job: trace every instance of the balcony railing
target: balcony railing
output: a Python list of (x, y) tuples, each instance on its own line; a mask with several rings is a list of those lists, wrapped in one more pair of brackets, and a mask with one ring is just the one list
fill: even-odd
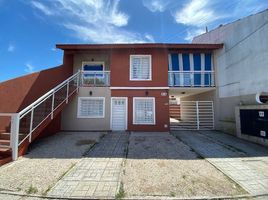
[(170, 71), (168, 72), (169, 86), (172, 87), (214, 87), (215, 85), (214, 71)]
[(84, 86), (110, 86), (110, 71), (81, 71), (81, 85)]

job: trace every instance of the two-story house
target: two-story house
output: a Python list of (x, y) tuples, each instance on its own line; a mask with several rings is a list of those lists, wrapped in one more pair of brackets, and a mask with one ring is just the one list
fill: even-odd
[(223, 47), (223, 44), (171, 44), (155, 43), (153, 44), (58, 44), (57, 48), (64, 50), (63, 65), (58, 67), (35, 73), (1, 83), (0, 88), (1, 101), (0, 106), (0, 154), (3, 158), (10, 157), (12, 149), (13, 160), (24, 153), (28, 146), (35, 138), (60, 131), (109, 131), (155, 131), (168, 132), (170, 128), (199, 129), (214, 129), (213, 99), (206, 99), (200, 102), (182, 100), (188, 96), (200, 94), (215, 90), (214, 64), (213, 52)]
[(73, 56), (73, 72), (74, 74), (81, 70), (81, 83), (78, 95), (76, 99), (70, 103), (62, 113), (61, 126), (61, 130), (72, 131), (104, 130), (153, 131), (170, 131), (169, 100), (171, 96), (178, 99), (181, 97), (204, 92), (215, 89), (214, 78), (213, 59), (212, 61), (213, 50), (221, 48), (221, 44), (208, 45), (182, 44), (117, 44), (95, 45), (68, 45), (57, 45), (57, 48), (64, 50), (64, 53)]

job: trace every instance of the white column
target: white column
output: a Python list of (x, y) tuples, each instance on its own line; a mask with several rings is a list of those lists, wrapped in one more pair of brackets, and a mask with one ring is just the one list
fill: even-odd
[(11, 140), (12, 156), (12, 160), (17, 160), (18, 156), (18, 146), (19, 140), (18, 142), (19, 138), (19, 122), (20, 124), (19, 114), (17, 113), (13, 115), (12, 114), (11, 121)]
[(205, 54), (201, 53), (203, 54), (199, 54), (201, 55), (201, 73), (202, 71), (201, 76), (201, 85), (204, 86), (205, 84), (205, 75), (202, 73), (205, 72)]
[[(183, 72), (183, 63), (182, 54), (179, 54), (178, 58), (179, 56), (179, 71)], [(184, 74), (182, 73), (180, 73), (180, 86), (184, 86)]]

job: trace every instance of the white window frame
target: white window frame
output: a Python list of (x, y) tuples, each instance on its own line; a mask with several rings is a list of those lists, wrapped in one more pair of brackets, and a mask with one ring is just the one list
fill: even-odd
[(82, 65), (81, 68), (83, 72), (84, 70), (84, 65), (86, 64), (93, 65), (102, 64), (103, 66), (103, 70), (101, 71), (105, 71), (105, 62), (101, 61), (82, 61)]
[[(156, 120), (155, 117), (156, 119), (155, 104), (155, 97), (133, 97), (133, 124), (136, 125), (154, 125), (156, 124)], [(135, 101), (137, 100), (141, 100), (144, 99), (152, 99), (153, 101), (153, 123), (136, 123), (135, 112), (136, 110), (135, 105)]]
[[(130, 55), (130, 80), (133, 81), (151, 81), (152, 79), (152, 56), (150, 55)], [(136, 58), (135, 57), (141, 58), (146, 57), (144, 58), (149, 58), (149, 79), (137, 79), (132, 77), (133, 73), (132, 75), (132, 58)]]
[[(77, 118), (105, 118), (105, 97), (78, 97), (78, 101), (77, 114)], [(101, 100), (99, 99), (103, 100), (103, 112), (101, 116), (82, 116), (80, 112), (81, 102), (82, 99), (86, 99), (97, 100)]]

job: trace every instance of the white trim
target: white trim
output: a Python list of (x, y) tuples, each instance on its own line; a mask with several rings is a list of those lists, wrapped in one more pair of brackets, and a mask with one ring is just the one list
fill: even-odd
[(111, 115), (110, 120), (110, 128), (112, 131), (112, 124), (113, 108), (113, 99), (124, 99), (125, 101), (125, 112), (126, 110), (125, 114), (126, 112), (125, 123), (125, 130), (127, 130), (128, 126), (128, 97), (111, 97), (111, 110), (110, 117)]
[(169, 89), (169, 87), (110, 87), (110, 89), (114, 89), (123, 90), (127, 89), (134, 90), (142, 90), (146, 89), (155, 90), (165, 89)]
[[(78, 97), (78, 101), (77, 112), (77, 118), (105, 118), (105, 97)], [(81, 116), (80, 110), (81, 104), (81, 99), (96, 99), (100, 100), (99, 99), (103, 100), (103, 111), (102, 116)]]
[(103, 65), (103, 70), (101, 71), (105, 71), (105, 62), (103, 61), (82, 61), (82, 68), (81, 66), (82, 71), (87, 71), (85, 70), (84, 69), (84, 65), (88, 63), (89, 65), (93, 65), (96, 64), (94, 65), (101, 64)]
[[(133, 116), (133, 124), (136, 125), (155, 125), (156, 123), (156, 118), (155, 120), (156, 115), (155, 108), (155, 97), (133, 97), (133, 112), (132, 110), (133, 114), (132, 112)], [(136, 123), (135, 120), (135, 100), (137, 100), (138, 99), (152, 99), (153, 101), (153, 123)]]
[[(133, 54), (135, 55), (130, 55), (130, 65), (129, 70), (130, 72), (129, 71), (130, 78), (129, 76), (131, 82), (132, 81), (152, 81), (152, 55), (138, 54)], [(132, 58), (135, 57), (140, 57), (138, 58), (145, 57), (145, 58), (149, 57), (149, 69), (150, 67), (149, 75), (149, 79), (133, 79), (132, 76)]]

